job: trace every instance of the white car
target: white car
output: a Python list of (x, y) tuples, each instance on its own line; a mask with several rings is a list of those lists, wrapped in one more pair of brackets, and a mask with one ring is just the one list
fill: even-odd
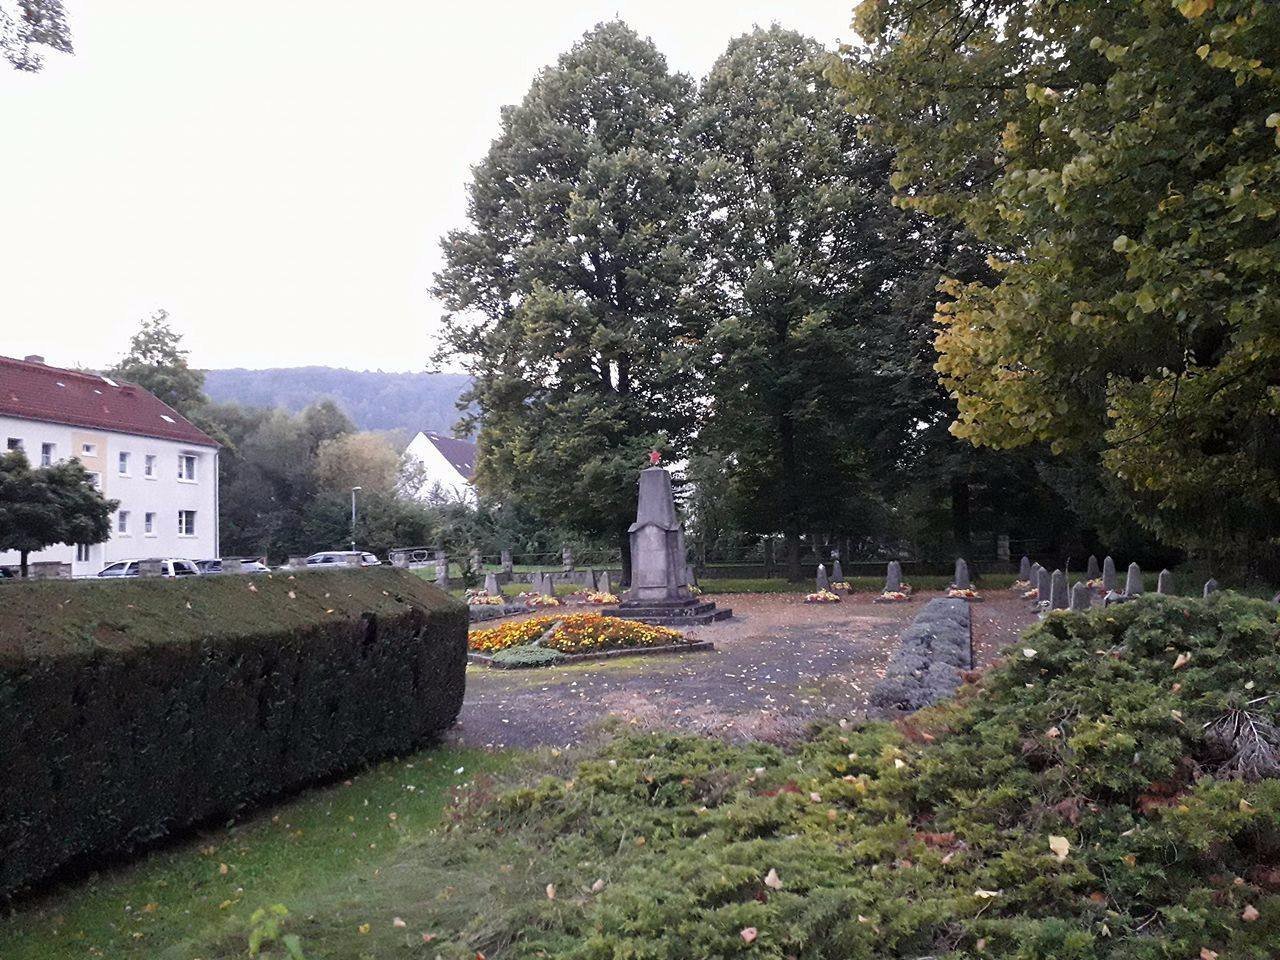
[[(308, 556), (305, 561), (308, 566), (337, 566), (356, 565), (364, 567), (381, 565), (382, 561), (371, 553), (360, 551), (323, 551)], [(358, 558), (358, 563), (353, 564), (353, 558)]]
[[(199, 576), (200, 572), (195, 563), (187, 559), (173, 558), (157, 558), (162, 570), (161, 576), (169, 578), (192, 576)], [(141, 560), (126, 560), (112, 563), (99, 572), (96, 576), (102, 578), (115, 578), (136, 577), (140, 576), (140, 564), (147, 561)]]

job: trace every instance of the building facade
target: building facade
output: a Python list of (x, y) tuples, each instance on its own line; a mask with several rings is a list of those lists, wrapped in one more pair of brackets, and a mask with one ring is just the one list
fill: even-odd
[[(109, 541), (94, 545), (56, 545), (29, 556), (29, 561), (71, 562), (73, 576), (89, 576), (118, 560), (173, 557), (195, 560), (219, 557), (218, 492), (219, 444), (143, 388), (87, 372), (49, 367), (37, 358), (18, 360), (0, 357), (0, 442), (5, 450), (22, 449), (34, 467), (74, 458), (81, 462), (105, 497), (118, 501)], [(0, 552), (0, 566), (18, 565), (18, 554)]]
[(469, 441), (420, 431), (406, 448), (405, 457), (416, 467), (417, 493), (418, 499), (459, 502), (474, 505), (477, 499), (474, 485), (476, 446)]

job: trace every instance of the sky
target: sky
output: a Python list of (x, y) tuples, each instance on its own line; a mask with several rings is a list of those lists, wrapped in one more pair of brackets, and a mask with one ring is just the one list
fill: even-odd
[(324, 365), (403, 372), (426, 368), (442, 308), (428, 294), (444, 233), (465, 223), (466, 182), (498, 130), (500, 106), (520, 100), (533, 77), (598, 21), (620, 17), (654, 40), (673, 68), (699, 78), (734, 36), (777, 21), (830, 45), (849, 40), (850, 0), (613, 0), (602, 2), (471, 0), (467, 2), (302, 0), (110, 0), (66, 0), (76, 54), (49, 54), (44, 71), (25, 75), (0, 66), (0, 356), (39, 354), (55, 365), (101, 367), (117, 361), (139, 319), (163, 307), (200, 368)]

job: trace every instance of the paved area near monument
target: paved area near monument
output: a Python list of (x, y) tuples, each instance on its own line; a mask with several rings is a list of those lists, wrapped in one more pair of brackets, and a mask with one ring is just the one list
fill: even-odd
[[(559, 668), (499, 671), (473, 665), (468, 669), (466, 698), (459, 722), (449, 736), (451, 742), (492, 748), (573, 745), (598, 733), (609, 723), (640, 729), (669, 728), (718, 736), (783, 741), (798, 735), (811, 720), (860, 716), (868, 693), (896, 648), (900, 631), (935, 593), (924, 592), (907, 604), (874, 605), (868, 593), (831, 605), (805, 605), (800, 594), (713, 596), (734, 610), (734, 619), (690, 629), (687, 634), (715, 642), (716, 651), (675, 656), (630, 657)], [(975, 654), (979, 664), (987, 663), (1035, 619), (1029, 603), (1004, 591), (973, 606)]]

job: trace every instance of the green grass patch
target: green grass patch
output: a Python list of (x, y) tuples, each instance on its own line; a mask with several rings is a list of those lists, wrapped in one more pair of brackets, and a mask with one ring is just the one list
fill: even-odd
[(469, 749), (437, 748), (376, 765), (332, 785), (310, 790), (291, 800), (260, 809), (238, 822), (210, 830), (143, 855), (138, 861), (64, 886), (18, 906), (0, 922), (0, 955), (6, 960), (57, 960), (90, 957), (184, 960), (208, 955), (190, 944), (227, 944), (227, 956), (245, 957), (248, 920), (256, 908), (283, 903), (296, 918), (308, 915), (318, 894), (358, 896), (368, 881), (396, 857), (398, 851), (438, 828), (456, 786), (510, 770), (514, 756)]

